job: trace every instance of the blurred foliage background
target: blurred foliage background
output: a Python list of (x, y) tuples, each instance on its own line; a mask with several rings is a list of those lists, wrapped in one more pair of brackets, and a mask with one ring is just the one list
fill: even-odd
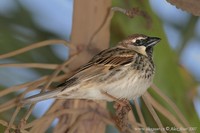
[[(199, 52), (200, 48), (199, 42), (200, 38), (200, 23), (199, 18), (189, 13), (184, 12), (183, 18), (178, 20), (176, 17), (180, 18), (180, 11), (171, 5), (166, 5), (171, 8), (159, 8), (160, 5), (153, 1), (119, 0), (117, 1), (113, 1), (112, 5), (127, 8), (137, 7), (140, 9), (145, 11), (151, 19), (145, 18), (141, 16), (135, 16), (135, 18), (131, 19), (119, 13), (115, 14), (111, 24), (111, 34), (110, 45), (112, 46), (127, 36), (134, 33), (141, 33), (152, 36), (157, 36), (162, 38), (161, 44), (157, 45), (155, 49), (154, 56), (156, 67), (156, 76), (154, 82), (164, 93), (174, 101), (191, 125), (193, 127), (199, 127), (199, 117), (197, 113), (200, 109), (200, 96), (199, 92), (200, 70), (200, 56)], [(43, 2), (39, 1), (35, 2), (41, 5), (33, 4), (31, 9), (29, 4), (23, 0), (9, 0), (11, 6), (5, 10), (0, 10), (0, 55), (26, 46), (29, 44), (45, 40), (56, 38), (69, 40), (71, 29), (70, 23), (72, 23), (72, 9), (73, 1), (69, 0), (54, 2), (52, 1), (48, 3), (47, 1)], [(35, 50), (4, 60), (0, 60), (0, 63), (27, 63), (32, 62), (55, 63), (62, 63), (63, 59), (67, 58), (67, 48), (64, 46), (48, 46), (46, 47)], [(0, 67), (0, 89), (37, 79), (43, 75), (52, 73), (51, 70), (17, 68), (8, 68)], [(170, 16), (165, 16), (165, 14), (159, 14), (158, 8), (167, 11), (173, 8), (173, 11), (178, 10), (178, 14), (170, 12)], [(5, 97), (0, 97), (0, 102), (2, 103), (18, 94), (12, 94)], [(0, 119), (8, 119), (9, 112), (0, 115)], [(35, 116), (31, 117), (37, 117), (41, 114), (35, 111)], [(48, 13), (48, 8), (53, 10), (53, 13)], [(58, 25), (62, 28), (52, 29), (53, 26), (57, 27)], [(0, 133), (4, 128), (0, 126)], [(162, 0), (163, 5), (168, 3)], [(39, 19), (44, 19), (43, 22), (39, 22)], [(53, 16), (49, 17), (44, 16), (45, 11), (47, 16)], [(108, 129), (108, 132), (112, 132), (112, 129)], [(44, 110), (41, 106), (37, 108)], [(34, 10), (38, 8), (38, 13)], [(54, 21), (54, 25), (49, 22)], [(142, 110), (145, 114), (149, 113)], [(57, 16), (61, 16), (58, 20)], [(174, 17), (175, 21), (171, 21)], [(148, 119), (148, 115), (144, 117)], [(159, 97), (156, 98), (159, 102)], [(149, 117), (149, 122), (152, 120)]]

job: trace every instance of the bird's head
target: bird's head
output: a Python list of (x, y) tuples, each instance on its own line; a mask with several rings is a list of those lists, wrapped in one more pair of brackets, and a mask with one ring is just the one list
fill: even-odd
[(152, 56), (153, 49), (153, 45), (154, 47), (161, 39), (157, 37), (150, 37), (145, 35), (139, 34), (135, 34), (130, 36), (129, 37), (121, 42), (121, 45), (126, 48), (134, 50), (139, 53), (148, 57), (148, 56)]

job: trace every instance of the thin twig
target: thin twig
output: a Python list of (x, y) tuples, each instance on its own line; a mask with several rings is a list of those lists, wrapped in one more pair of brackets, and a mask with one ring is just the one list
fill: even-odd
[(91, 112), (89, 111), (84, 113), (83, 113), (77, 117), (75, 122), (73, 123), (69, 129), (68, 133), (74, 133), (74, 132), (81, 123), (83, 121), (81, 120), (88, 119), (88, 115), (89, 117)]
[[(47, 117), (49, 118), (45, 120), (45, 124), (44, 121), (39, 121), (36, 123), (34, 125), (31, 129), (30, 132), (45, 132), (50, 125), (54, 119), (55, 118), (49, 117)], [(45, 116), (56, 111), (57, 110), (62, 106), (64, 101), (62, 100), (56, 100), (46, 112), (43, 116)]]
[(16, 104), (18, 99), (18, 98), (14, 98), (9, 101), (5, 103), (0, 106), (0, 112), (5, 112), (3, 111), (9, 110), (9, 109), (14, 107), (18, 105)]
[(178, 117), (182, 123), (183, 123), (185, 127), (192, 127), (190, 125), (181, 112), (175, 104), (176, 103), (172, 102), (172, 100), (162, 93), (158, 87), (154, 84), (152, 84), (151, 87), (156, 93), (166, 101), (175, 112)]
[(91, 42), (95, 41), (95, 38), (98, 34), (99, 33), (105, 29), (103, 28), (109, 29), (110, 23), (112, 18), (114, 14), (114, 13), (111, 9), (101, 24), (93, 34), (92, 33), (91, 40), (90, 38), (88, 45), (89, 43), (88, 47), (90, 47), (93, 43)]
[(5, 64), (0, 64), (0, 67), (20, 67), (24, 68), (22, 67), (29, 68), (33, 68), (48, 69), (56, 69), (58, 66), (58, 64), (52, 64), (38, 63), (20, 63), (22, 64), (11, 63), (7, 64), (9, 63)]
[[(28, 82), (21, 84), (17, 85), (7, 88), (3, 89), (5, 90), (0, 91), (0, 97), (2, 97), (8, 94), (13, 92), (18, 91), (25, 88), (29, 88), (29, 89), (26, 90), (31, 91), (31, 89), (28, 87), (32, 86), (32, 87), (36, 85), (38, 86), (36, 87), (40, 86), (46, 82), (48, 76), (44, 76), (39, 79), (34, 81)], [(66, 79), (66, 78), (68, 74), (64, 74), (59, 76), (58, 75), (55, 79), (54, 77), (54, 82), (57, 82), (63, 80), (61, 79)]]
[[(137, 123), (137, 121), (133, 113), (134, 112), (130, 112), (129, 114), (128, 112), (128, 117), (131, 124), (132, 122), (132, 126), (135, 133), (139, 133), (140, 131), (134, 129), (140, 128), (138, 127), (141, 127), (137, 125), (140, 123)], [(143, 125), (142, 124), (142, 126), (143, 126)]]
[(88, 111), (87, 109), (83, 110), (73, 109), (65, 109), (55, 112), (53, 112), (43, 116), (43, 117), (37, 119), (25, 125), (24, 128), (25, 129), (29, 128), (33, 126), (37, 123), (42, 121), (46, 121), (48, 119), (56, 118), (56, 117), (66, 114), (81, 114)]
[[(9, 123), (3, 120), (0, 120), (0, 124), (6, 127), (8, 127), (9, 124), (7, 124)], [(15, 125), (10, 125), (10, 128), (15, 129), (17, 129)]]
[(120, 100), (115, 97), (104, 91), (101, 91), (102, 94), (115, 101), (121, 105), (125, 106), (127, 105)]
[[(43, 76), (45, 77), (41, 77), (38, 81), (35, 82), (34, 80), (33, 84), (32, 84), (26, 87), (28, 88), (21, 94), (21, 98), (22, 98), (29, 92), (33, 90), (40, 89), (40, 90), (44, 88), (44, 86), (43, 85), (47, 82), (48, 78), (48, 76)], [(67, 79), (65, 78), (69, 75), (68, 74), (65, 74), (55, 77), (53, 82), (57, 82), (62, 80), (65, 79)], [(52, 88), (50, 87), (48, 88), (46, 88), (50, 90)]]
[(126, 9), (125, 9), (118, 7), (112, 7), (111, 10), (117, 12), (123, 13), (124, 14), (130, 18), (132, 18), (136, 16), (141, 16), (146, 19), (146, 27), (149, 28), (151, 27), (152, 23), (152, 19), (148, 14), (148, 13), (138, 8)]
[(58, 44), (58, 45), (63, 44), (70, 47), (70, 48), (74, 49), (76, 48), (73, 48), (73, 45), (69, 45), (70, 43), (64, 40), (47, 40), (45, 41), (44, 41), (32, 44), (28, 46), (14, 51), (4, 54), (0, 55), (0, 59), (3, 59), (15, 56), (29, 51), (37, 48), (42, 47), (49, 45), (53, 45)]
[(14, 113), (11, 118), (9, 122), (8, 127), (7, 127), (5, 132), (9, 131), (17, 115), (21, 108), (19, 105), (14, 112)]
[[(1, 120), (0, 119), (0, 124), (4, 126), (4, 127), (8, 127), (8, 122)], [(10, 128), (16, 130), (17, 129), (15, 125), (11, 125)], [(19, 132), (24, 133), (29, 133), (29, 132), (25, 130), (22, 130)], [(7, 130), (6, 129), (4, 133), (11, 133)]]
[(115, 12), (120, 12), (124, 14), (126, 14), (127, 10), (119, 7), (112, 7), (111, 10)]
[(39, 79), (35, 81), (28, 82), (18, 85), (13, 86), (5, 89), (1, 91), (0, 92), (0, 97), (1, 97), (13, 92), (18, 91), (27, 87), (32, 86), (35, 84), (39, 84), (40, 86), (40, 82), (42, 82), (47, 79), (47, 76), (43, 76), (45, 77), (42, 77)]
[[(147, 127), (143, 116), (142, 113), (142, 112), (138, 103), (136, 99), (132, 101), (134, 101), (134, 104), (136, 108), (137, 113), (139, 117), (141, 124), (144, 125), (145, 129)], [(146, 129), (145, 132), (146, 133), (147, 133)]]
[[(159, 128), (164, 129), (164, 128), (158, 116), (152, 106), (151, 103), (150, 103), (148, 98), (147, 97), (148, 92), (144, 92), (146, 93), (142, 96), (144, 102), (146, 105), (148, 109), (152, 115)], [(165, 130), (161, 130), (162, 133), (166, 133), (166, 131)]]
[[(176, 118), (172, 113), (165, 109), (162, 105), (155, 101), (157, 100), (153, 99), (153, 98), (150, 94), (146, 93), (145, 96), (155, 109), (157, 110), (164, 116), (173, 123), (176, 127), (180, 128), (184, 126), (176, 119)], [(186, 133), (186, 131), (182, 130), (179, 132)]]

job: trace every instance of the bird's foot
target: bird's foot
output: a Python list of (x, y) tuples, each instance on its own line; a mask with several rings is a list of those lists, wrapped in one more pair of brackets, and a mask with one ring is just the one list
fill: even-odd
[(116, 114), (115, 119), (116, 125), (118, 126), (122, 133), (123, 132), (129, 133), (128, 130), (129, 132), (130, 125), (128, 119), (128, 114), (131, 109), (132, 109), (130, 104), (128, 100), (126, 99), (121, 99), (117, 101), (116, 101), (114, 105), (115, 110), (116, 108), (115, 116)]
[(120, 99), (119, 101), (119, 99), (115, 102), (114, 107), (114, 109), (119, 110), (124, 110), (126, 108), (127, 111), (130, 111), (131, 110), (131, 106), (128, 100), (126, 99)]

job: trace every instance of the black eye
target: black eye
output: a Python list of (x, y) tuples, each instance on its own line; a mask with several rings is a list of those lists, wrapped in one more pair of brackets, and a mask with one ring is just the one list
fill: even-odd
[(143, 39), (139, 39), (135, 41), (136, 45), (139, 46), (143, 45), (145, 40)]

